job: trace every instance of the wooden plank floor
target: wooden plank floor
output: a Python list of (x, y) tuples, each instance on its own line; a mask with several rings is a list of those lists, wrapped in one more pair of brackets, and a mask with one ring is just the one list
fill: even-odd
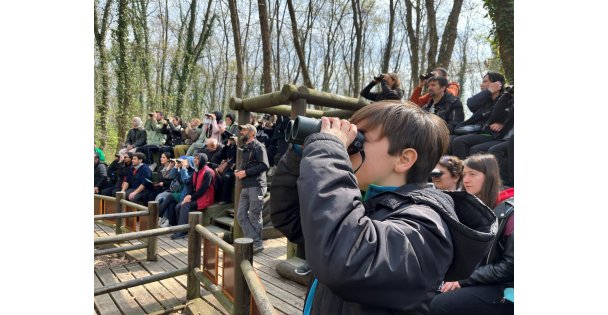
[[(97, 296), (94, 300), (94, 309), (96, 314), (104, 315), (109, 314), (139, 314), (162, 313), (186, 303), (186, 275), (177, 277)], [(265, 250), (253, 257), (253, 265), (265, 288), (271, 302), (279, 314), (302, 314), (306, 288), (298, 283), (282, 278), (275, 270), (276, 264), (281, 260), (286, 258), (286, 238), (264, 240)], [(95, 288), (105, 285), (147, 276), (186, 267), (187, 263), (187, 239), (171, 240), (168, 235), (158, 237), (158, 262), (146, 262), (146, 249), (131, 251), (127, 254), (138, 261), (124, 265), (98, 269), (94, 270)], [(228, 313), (215, 297), (201, 286), (201, 294), (204, 300), (224, 315)], [(94, 223), (95, 237), (114, 235), (114, 230), (106, 225)], [(220, 286), (223, 272), (220, 267), (219, 274), (219, 280)], [(133, 241), (129, 244), (140, 244), (140, 241)], [(220, 250), (220, 261), (222, 256)]]

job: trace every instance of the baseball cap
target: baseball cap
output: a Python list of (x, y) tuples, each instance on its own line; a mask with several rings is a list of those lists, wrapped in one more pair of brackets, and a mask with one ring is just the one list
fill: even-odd
[(248, 129), (250, 131), (257, 131), (257, 130), (254, 125), (249, 124), (245, 124), (243, 125), (239, 125), (239, 130), (246, 129)]

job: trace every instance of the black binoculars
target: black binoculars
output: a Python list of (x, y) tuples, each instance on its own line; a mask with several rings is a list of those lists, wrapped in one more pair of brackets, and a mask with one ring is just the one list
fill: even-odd
[[(295, 120), (291, 120), (289, 121), (285, 130), (285, 138), (286, 142), (300, 145), (304, 144), (306, 137), (314, 133), (320, 132), (321, 128), (321, 120), (298, 115)], [(348, 154), (351, 155), (358, 153), (363, 149), (364, 137), (362, 132), (358, 131), (355, 140), (351, 143), (347, 149)]]

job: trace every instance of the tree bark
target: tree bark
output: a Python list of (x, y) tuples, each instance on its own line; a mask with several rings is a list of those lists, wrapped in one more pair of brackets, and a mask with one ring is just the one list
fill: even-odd
[(268, 16), (266, 0), (258, 0), (258, 8), (260, 24), (262, 41), (263, 51), (263, 73), (262, 77), (263, 83), (263, 93), (268, 93), (272, 92), (271, 63), (270, 32), (268, 22)]
[(438, 37), (436, 23), (436, 14), (433, 0), (425, 0), (426, 7), (427, 13), (427, 21), (429, 33), (428, 39), (429, 41), (429, 49), (427, 53), (427, 59), (428, 63), (427, 70), (432, 71), (436, 67), (436, 63), (437, 49), (439, 39)]
[(454, 0), (452, 9), (449, 16), (443, 33), (439, 54), (437, 61), (437, 66), (443, 67), (448, 70), (457, 35), (457, 29), (459, 17), (463, 3), (463, 0)]
[(389, 65), (391, 57), (391, 52), (393, 44), (394, 30), (395, 15), (396, 7), (398, 0), (394, 4), (394, 0), (390, 0), (389, 6), (390, 14), (389, 23), (388, 28), (389, 26), (389, 31), (386, 45), (383, 58), (382, 73), (389, 73)]
[(360, 62), (361, 58), (362, 36), (363, 38), (362, 29), (362, 25), (363, 23), (361, 15), (361, 10), (359, 1), (351, 0), (351, 4), (353, 9), (353, 25), (355, 30), (356, 44), (355, 42), (354, 58), (353, 65), (351, 71), (353, 74), (353, 81), (350, 83), (353, 87), (352, 93), (353, 97), (358, 97), (360, 92)]
[(196, 6), (197, 0), (192, 0), (190, 8), (190, 20), (189, 20), (183, 59), (182, 64), (181, 72), (178, 77), (177, 98), (175, 113), (178, 116), (182, 116), (182, 112), (184, 108), (185, 95), (190, 81), (192, 71), (209, 36), (212, 25), (216, 15), (209, 19), (212, 1), (208, 1), (207, 11), (206, 11), (202, 29), (196, 44), (194, 44), (196, 15)]
[(300, 64), (300, 69), (301, 69), (304, 81), (304, 85), (309, 88), (314, 88), (312, 84), (302, 47), (300, 43), (298, 32), (298, 28), (294, 9), (293, 4), (291, 0), (287, 0), (287, 3), (291, 22), (292, 30), (292, 34), (294, 45)]
[(131, 66), (128, 57), (130, 53), (128, 41), (128, 4), (128, 0), (119, 0), (118, 5), (118, 23), (116, 31), (116, 35), (118, 43), (118, 50), (117, 79), (117, 87), (118, 110), (116, 119), (118, 131), (118, 144), (123, 143), (129, 126), (128, 122), (132, 104), (131, 72)]
[(414, 31), (414, 28), (412, 24), (413, 5), (411, 0), (405, 0), (406, 8), (406, 18), (407, 28), (406, 26), (410, 48), (410, 60), (411, 74), (410, 79), (411, 85), (417, 84), (414, 82), (418, 82), (419, 78), (419, 39), (417, 35)]
[(109, 101), (110, 76), (108, 67), (107, 52), (105, 45), (105, 39), (107, 34), (109, 13), (113, 0), (107, 0), (103, 13), (102, 19), (100, 24), (98, 13), (99, 2), (95, 0), (94, 17), (94, 24), (95, 42), (98, 50), (99, 60), (98, 72), (101, 80), (100, 84), (94, 84), (101, 89), (101, 100), (96, 104), (97, 112), (99, 114), (99, 118), (96, 122), (98, 127), (100, 143), (100, 147), (104, 150), (108, 140), (107, 117), (110, 99)]
[(505, 77), (508, 82), (513, 83), (514, 79), (514, 1), (512, 0), (501, 1), (493, 0), (484, 0), (484, 6), (488, 9), (488, 13), (494, 24), (494, 44), (498, 46), (498, 51), (505, 74)]
[(231, 22), (233, 33), (237, 71), (236, 76), (236, 91), (235, 93), (236, 97), (241, 98), (243, 97), (243, 80), (244, 76), (243, 69), (243, 59), (241, 42), (240, 33), (240, 23), (238, 15), (238, 11), (236, 5), (236, 0), (228, 0), (229, 7), (231, 18)]

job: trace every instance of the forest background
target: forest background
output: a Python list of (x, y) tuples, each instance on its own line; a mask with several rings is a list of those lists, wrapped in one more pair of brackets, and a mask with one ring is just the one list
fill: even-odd
[(146, 117), (147, 112), (155, 110), (182, 117), (184, 121), (213, 110), (229, 111), (228, 102), (231, 97), (249, 97), (279, 90), (286, 83), (301, 85), (336, 94), (357, 97), (361, 89), (378, 73), (395, 72), (399, 74), (407, 98), (419, 80), (419, 75), (439, 66), (449, 69), (450, 79), (460, 82), (462, 100), (479, 91), (479, 84), (484, 73), (489, 70), (504, 72), (509, 82), (513, 82), (514, 51), (513, 38), (514, 0), (368, 0), (361, 1), (311, 0), (226, 0), (216, 1), (194, 0), (94, 0), (95, 60), (95, 143), (108, 153), (114, 153), (123, 141), (133, 116)]

